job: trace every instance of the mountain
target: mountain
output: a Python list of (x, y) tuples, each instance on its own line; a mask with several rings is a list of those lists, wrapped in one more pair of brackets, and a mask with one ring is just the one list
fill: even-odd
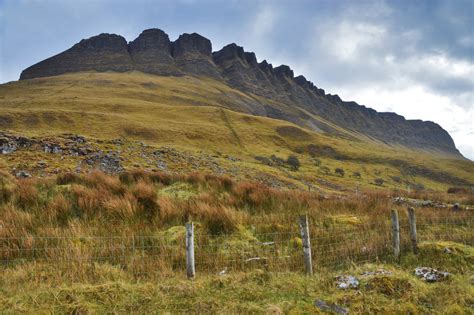
[(113, 34), (102, 34), (81, 41), (66, 51), (42, 61), (26, 69), (21, 73), (20, 80), (54, 76), (75, 72), (92, 71), (104, 72), (109, 71), (120, 72), (139, 71), (156, 75), (181, 77), (190, 76), (206, 77), (221, 82), (247, 95), (219, 105), (236, 111), (288, 121), (312, 131), (323, 132), (351, 139), (363, 138), (368, 141), (373, 141), (442, 153), (458, 158), (462, 158), (449, 134), (436, 123), (417, 120), (407, 120), (403, 117), (394, 113), (381, 113), (356, 103), (343, 101), (338, 95), (327, 94), (303, 76), (295, 76), (290, 67), (285, 65), (274, 67), (265, 60), (258, 62), (254, 53), (246, 51), (236, 44), (230, 44), (213, 53), (210, 40), (198, 34), (183, 34), (173, 43), (166, 33), (158, 29), (144, 30), (134, 41), (128, 43), (123, 37)]

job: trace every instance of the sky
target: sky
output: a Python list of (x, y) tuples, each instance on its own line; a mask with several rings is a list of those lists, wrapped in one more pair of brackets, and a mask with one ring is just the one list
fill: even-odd
[(82, 39), (102, 33), (116, 33), (131, 41), (144, 29), (161, 28), (174, 40), (181, 34), (196, 32), (210, 39), (215, 51), (232, 42), (256, 53), (258, 61), (267, 60), (275, 66), (282, 64), (289, 65), (297, 75), (301, 74), (328, 93), (337, 94), (344, 100), (357, 102), (382, 112), (389, 111), (398, 113), (409, 119), (422, 119), (436, 122), (449, 132), (463, 155), (474, 161), (474, 0), (396, 0), (392, 1), (374, 0), (276, 0), (272, 1), (246, 0), (190, 0), (150, 1), (144, 0), (128, 1), (114, 0), (0, 0), (0, 83), (16, 80), (24, 68), (69, 48)]

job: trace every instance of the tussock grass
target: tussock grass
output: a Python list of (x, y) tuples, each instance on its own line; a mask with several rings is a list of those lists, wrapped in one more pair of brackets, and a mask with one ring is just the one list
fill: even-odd
[[(6, 175), (2, 183), (6, 187), (0, 208), (0, 259), (3, 268), (0, 273), (0, 312), (56, 311), (101, 313), (113, 310), (117, 312), (138, 312), (159, 311), (182, 312), (193, 310), (212, 312), (224, 309), (233, 312), (316, 312), (313, 303), (316, 298), (347, 307), (354, 313), (391, 313), (395, 312), (428, 313), (465, 312), (472, 303), (469, 279), (472, 275), (473, 253), (472, 210), (416, 208), (420, 255), (411, 254), (405, 208), (392, 204), (392, 191), (368, 191), (352, 196), (327, 197), (315, 192), (280, 190), (253, 182), (237, 182), (227, 177), (198, 173), (186, 175), (134, 171), (116, 175), (108, 175), (98, 172), (81, 175), (71, 174), (59, 175), (53, 179), (15, 179)], [(302, 244), (296, 220), (301, 213), (309, 216), (315, 277), (303, 276)], [(185, 224), (188, 220), (195, 222), (195, 246), (197, 279), (192, 282), (185, 280)], [(360, 292), (335, 289), (334, 276), (347, 273), (359, 276), (361, 272), (378, 268), (390, 269), (394, 275), (361, 276)], [(413, 276), (413, 269), (421, 264), (449, 271), (454, 275), (445, 283), (430, 285)], [(390, 211), (393, 207), (399, 210), (401, 231), (402, 256), (399, 262), (392, 257)], [(226, 276), (215, 275), (225, 269)], [(448, 304), (440, 295), (451, 299)]]

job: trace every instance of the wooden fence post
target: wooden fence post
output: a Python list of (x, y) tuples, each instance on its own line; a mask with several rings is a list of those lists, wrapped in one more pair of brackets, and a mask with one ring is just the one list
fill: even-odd
[(393, 249), (395, 258), (399, 259), (400, 255), (400, 234), (399, 221), (398, 214), (397, 210), (392, 210), (391, 213), (392, 227), (392, 231)]
[(307, 215), (303, 215), (299, 217), (299, 226), (302, 239), (304, 255), (304, 260), (306, 273), (309, 275), (313, 275), (312, 260), (311, 249), (309, 232), (309, 228), (308, 219)]
[(410, 234), (412, 245), (413, 252), (416, 254), (418, 253), (417, 234), (416, 224), (416, 220), (415, 211), (413, 207), (409, 207), (408, 210), (408, 215), (410, 230)]
[(191, 222), (187, 223), (186, 224), (186, 262), (187, 278), (192, 280), (195, 276), (195, 271), (194, 250), (194, 224)]

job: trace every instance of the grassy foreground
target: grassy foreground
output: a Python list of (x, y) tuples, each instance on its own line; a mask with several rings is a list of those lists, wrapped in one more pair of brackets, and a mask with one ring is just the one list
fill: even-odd
[[(472, 213), (470, 196), (437, 195), (451, 202), (450, 197), (465, 201), (460, 211), (454, 212), (449, 208), (416, 208), (421, 252), (417, 255), (411, 254), (404, 206), (393, 204), (390, 191), (366, 192), (343, 198), (339, 196), (328, 198), (318, 193), (274, 189), (258, 183), (234, 181), (226, 177), (204, 174), (183, 175), (134, 171), (112, 176), (97, 172), (85, 175), (67, 174), (45, 179), (16, 179), (3, 172), (0, 183), (0, 239), (2, 268), (0, 272), (0, 313), (55, 313), (92, 314), (115, 313), (222, 313), (316, 313), (321, 311), (313, 305), (316, 299), (346, 308), (352, 313), (469, 314), (473, 305), (473, 267), (474, 263)], [(309, 215), (315, 275), (304, 276), (301, 243), (295, 220), (302, 212)], [(196, 223), (196, 242), (197, 276), (193, 281), (185, 279), (184, 223), (190, 220)], [(393, 258), (390, 239), (390, 211), (397, 208), (401, 217), (402, 255), (399, 263)], [(428, 283), (414, 275), (414, 269), (421, 266), (431, 267), (451, 273), (449, 278), (438, 283)], [(354, 275), (361, 281), (358, 289), (337, 289), (334, 277), (340, 275)], [(265, 257), (265, 264), (246, 264), (245, 260), (254, 256)], [(362, 275), (380, 269), (390, 273)], [(262, 242), (275, 242), (268, 250)], [(276, 263), (288, 257), (287, 264)]]
[[(413, 276), (414, 261), (423, 260), (432, 262), (444, 255), (441, 250), (424, 252), (416, 260), (411, 254), (404, 258), (400, 265), (380, 265), (368, 264), (337, 271), (318, 273), (310, 277), (295, 272), (275, 273), (262, 270), (234, 273), (223, 276), (199, 273), (194, 281), (186, 280), (184, 275), (140, 281), (131, 280), (124, 271), (117, 267), (106, 264), (96, 265), (93, 272), (94, 280), (83, 282), (69, 282), (65, 279), (57, 280), (58, 276), (53, 270), (47, 271), (40, 265), (29, 265), (0, 273), (0, 311), (7, 314), (26, 313), (94, 314), (111, 313), (225, 313), (265, 313), (269, 314), (298, 313), (324, 313), (313, 305), (316, 299), (344, 307), (353, 314), (366, 313), (429, 314), (468, 314), (472, 312), (474, 291), (472, 284), (472, 271), (473, 255), (472, 248), (463, 247), (448, 260), (436, 264), (454, 273), (448, 280), (438, 283), (428, 283)], [(342, 274), (356, 275), (361, 283), (359, 289), (343, 290), (336, 288), (333, 277)], [(380, 275), (360, 276), (361, 272), (380, 270), (392, 271), (391, 275)]]

